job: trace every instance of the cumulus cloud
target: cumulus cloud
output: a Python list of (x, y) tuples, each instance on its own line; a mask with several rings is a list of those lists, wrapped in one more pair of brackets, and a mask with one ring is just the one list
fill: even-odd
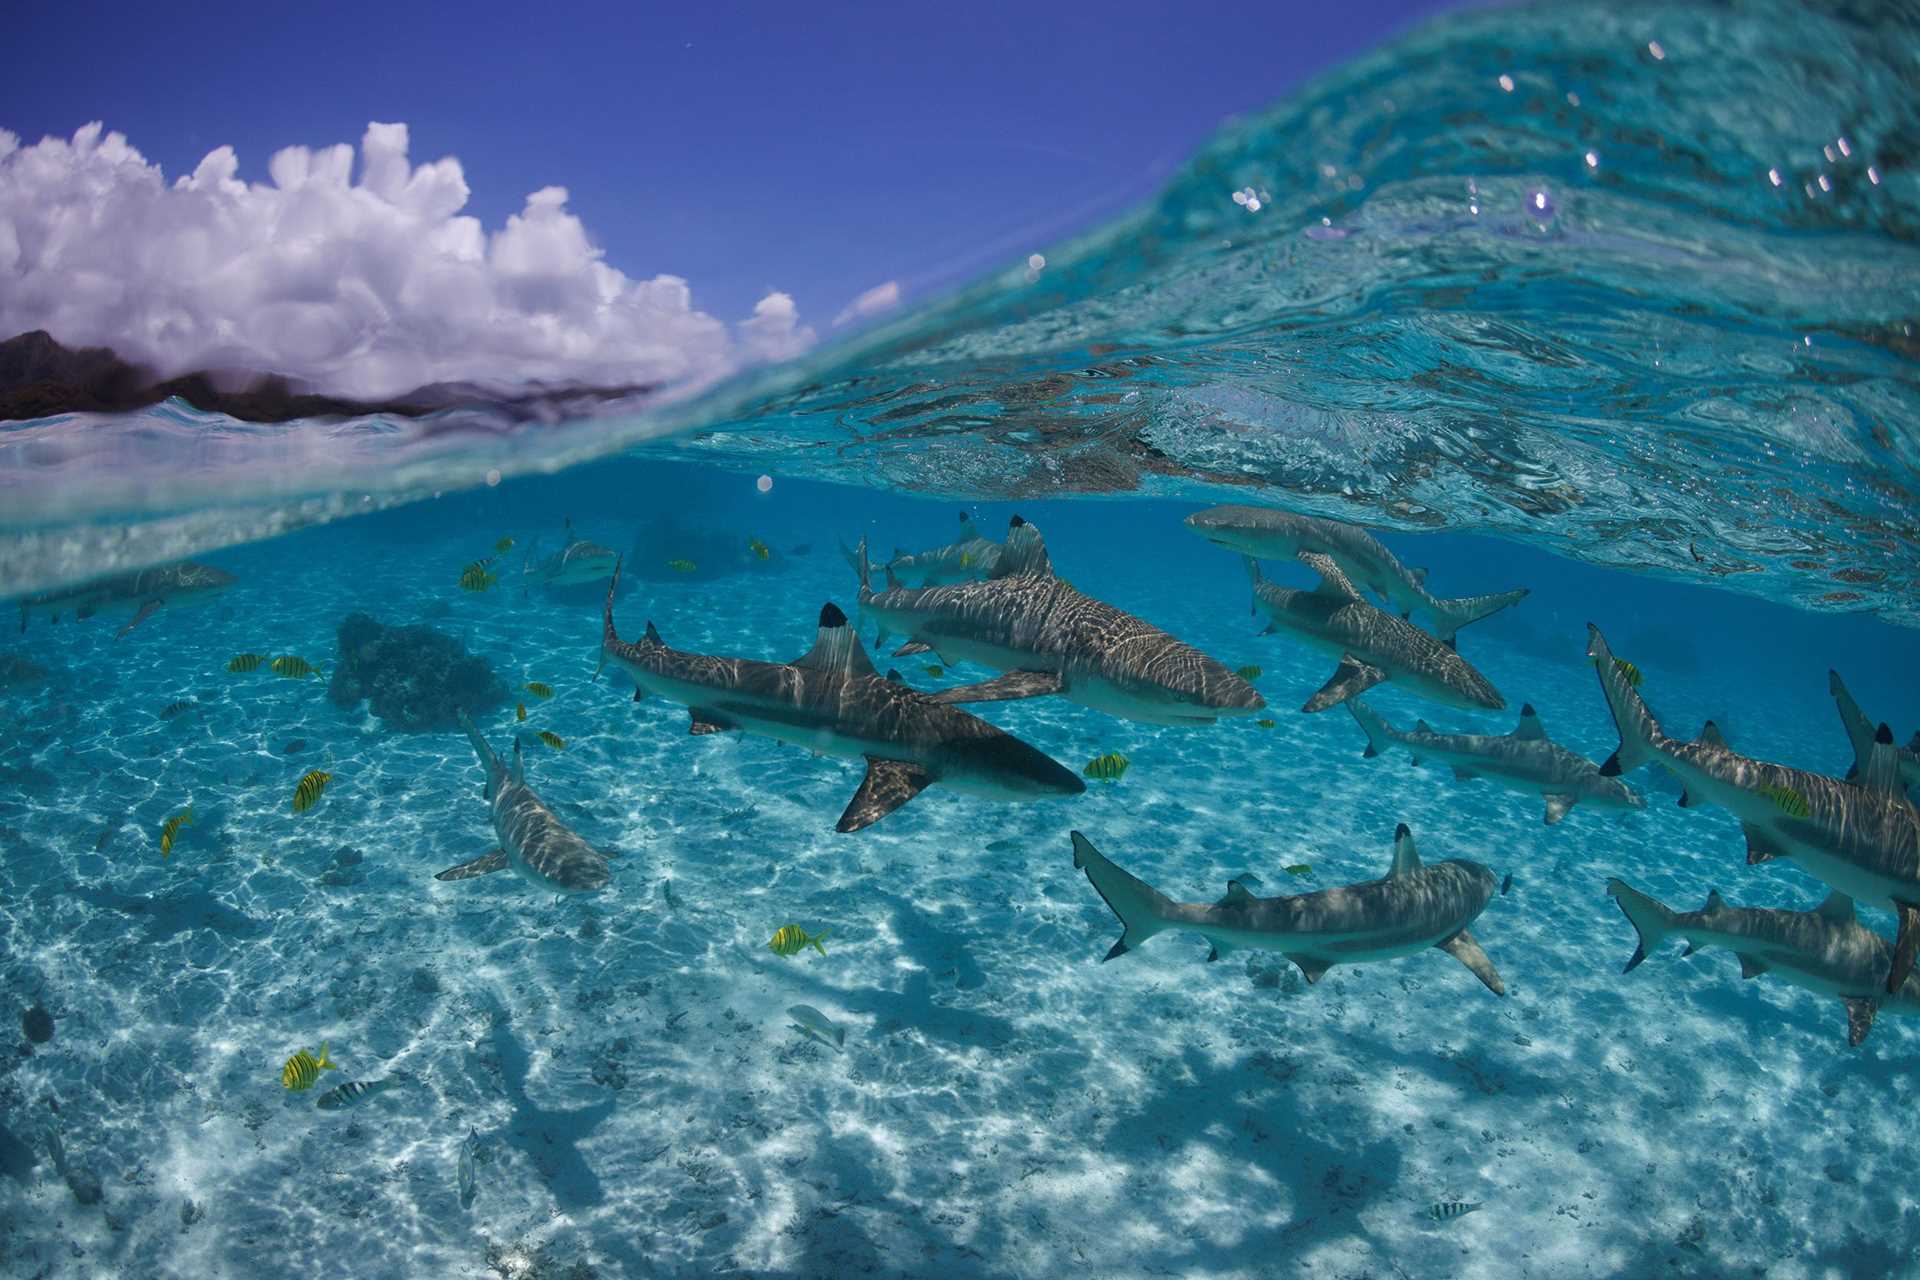
[(67, 345), (104, 345), (165, 375), (201, 369), (256, 369), (294, 375), (340, 395), (379, 396), (445, 380), (703, 384), (749, 362), (787, 358), (815, 341), (787, 294), (771, 292), (736, 329), (694, 308), (688, 282), (670, 274), (635, 280), (605, 262), (560, 187), (542, 188), (497, 231), (462, 213), (470, 193), (457, 158), (412, 165), (406, 124), (370, 124), (360, 143), (357, 183), (351, 146), (287, 147), (270, 157), (267, 183), (244, 183), (234, 149), (220, 146), (172, 184), (119, 134), (94, 122), (67, 139), (48, 138), (28, 147), (0, 129), (0, 338), (39, 327)]
[(901, 287), (897, 280), (889, 280), (862, 293), (837, 315), (833, 323), (837, 327), (858, 319), (865, 319), (897, 306), (901, 297)]

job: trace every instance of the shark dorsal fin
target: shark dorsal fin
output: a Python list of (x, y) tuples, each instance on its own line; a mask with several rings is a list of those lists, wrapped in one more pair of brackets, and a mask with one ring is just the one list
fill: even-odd
[(664, 645), (663, 639), (653, 623), (650, 619), (645, 626), (645, 639), (647, 643), (657, 645)]
[(1302, 551), (1298, 555), (1298, 560), (1319, 575), (1321, 580), (1315, 590), (1319, 594), (1357, 601), (1361, 599), (1360, 594), (1351, 581), (1332, 558), (1317, 552)]
[(1847, 689), (1837, 671), (1829, 669), (1829, 687), (1854, 754), (1854, 761), (1847, 775), (1848, 780), (1853, 780), (1866, 769), (1871, 755), (1874, 733), (1873, 727)]
[(1709, 719), (1705, 722), (1698, 738), (1699, 743), (1726, 750), (1728, 743), (1714, 720)]
[(1392, 866), (1388, 878), (1399, 878), (1421, 870), (1422, 866), (1411, 831), (1405, 823), (1398, 825), (1395, 837)]
[(1815, 910), (1815, 914), (1837, 921), (1854, 922), (1857, 918), (1854, 900), (1843, 892), (1835, 889)]
[(850, 676), (876, 676), (877, 672), (845, 614), (830, 601), (821, 610), (816, 641), (808, 653), (794, 662), (793, 666)]
[(997, 578), (1030, 576), (1055, 577), (1045, 545), (1038, 530), (1017, 514), (1011, 519), (1007, 536), (998, 562), (991, 576)]
[(1219, 906), (1231, 908), (1244, 908), (1252, 906), (1256, 901), (1240, 880), (1235, 879), (1229, 881), (1225, 895), (1219, 902)]
[(1537, 713), (1531, 704), (1527, 703), (1523, 705), (1517, 725), (1511, 736), (1517, 740), (1526, 741), (1544, 740), (1548, 737)]
[(972, 518), (968, 511), (962, 510), (959, 514), (959, 522), (962, 528), (963, 534), (972, 535), (974, 530)]
[(1433, 731), (1430, 725), (1423, 719), (1417, 719), (1415, 726), (1415, 731), (1424, 734), (1431, 734)]
[(514, 739), (511, 778), (516, 785), (524, 785), (524, 764), (522, 754), (520, 737), (516, 734)]
[(1894, 746), (1890, 727), (1884, 723), (1879, 726), (1857, 780), (1859, 786), (1868, 791), (1896, 797), (1901, 795), (1898, 749)]
[(1714, 889), (1710, 891), (1701, 911), (1709, 913), (1723, 909), (1726, 905), (1718, 890)]

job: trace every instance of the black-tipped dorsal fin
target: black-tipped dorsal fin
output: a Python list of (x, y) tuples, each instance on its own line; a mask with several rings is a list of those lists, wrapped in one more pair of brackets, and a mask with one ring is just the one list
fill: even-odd
[(1052, 577), (1054, 573), (1044, 541), (1036, 527), (1015, 514), (1011, 520), (1007, 536), (997, 563), (990, 577), (997, 578), (1033, 576)]
[(1853, 922), (1857, 920), (1855, 904), (1851, 896), (1836, 889), (1814, 910), (1816, 914), (1838, 921)]
[(1525, 741), (1544, 740), (1547, 736), (1539, 716), (1530, 702), (1523, 705), (1517, 725), (1511, 735), (1515, 739)]
[(516, 784), (524, 784), (525, 779), (523, 758), (520, 737), (516, 734), (514, 738), (513, 749), (513, 759), (511, 775), (512, 781)]
[(1703, 744), (1722, 749), (1726, 749), (1728, 745), (1726, 739), (1714, 720), (1709, 719), (1704, 724), (1697, 740)]
[(1712, 912), (1724, 909), (1726, 905), (1718, 890), (1710, 890), (1710, 892), (1702, 909), (1703, 912)]
[(808, 653), (795, 661), (793, 666), (850, 676), (873, 676), (877, 673), (855, 631), (848, 623), (846, 614), (829, 601), (820, 612), (816, 643)]
[(1321, 580), (1315, 589), (1317, 593), (1355, 601), (1362, 599), (1358, 590), (1333, 559), (1321, 553), (1302, 551), (1298, 553), (1298, 560), (1318, 574)]
[(1416, 719), (1415, 731), (1424, 734), (1432, 734), (1433, 730), (1429, 723), (1422, 719)]
[(971, 532), (973, 527), (972, 518), (970, 512), (963, 510), (959, 514), (959, 522), (965, 531)]
[(649, 620), (646, 624), (645, 631), (645, 639), (648, 644), (663, 645), (663, 641), (653, 622)]
[(1422, 865), (1416, 849), (1414, 839), (1408, 826), (1402, 822), (1397, 828), (1393, 851), (1393, 859), (1388, 878), (1398, 878), (1421, 870)]
[(1890, 727), (1883, 722), (1878, 728), (1856, 781), (1865, 790), (1897, 798), (1903, 794), (1900, 776), (1899, 750), (1894, 746)]

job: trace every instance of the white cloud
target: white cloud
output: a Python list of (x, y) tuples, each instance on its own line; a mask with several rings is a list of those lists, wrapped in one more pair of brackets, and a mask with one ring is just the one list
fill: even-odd
[(172, 184), (119, 134), (94, 122), (72, 136), (21, 147), (17, 136), (0, 129), (0, 338), (40, 327), (70, 345), (105, 345), (166, 375), (198, 369), (261, 369), (298, 376), (336, 393), (374, 397), (441, 380), (705, 383), (749, 362), (790, 357), (815, 341), (787, 294), (771, 292), (732, 336), (723, 322), (693, 308), (688, 282), (670, 275), (634, 280), (605, 262), (559, 186), (535, 191), (503, 228), (490, 233), (462, 210), (470, 193), (457, 158), (412, 166), (405, 124), (370, 124), (361, 142), (358, 183), (351, 146), (288, 147), (270, 157), (267, 183), (243, 183), (233, 148), (221, 146)]
[(837, 315), (833, 323), (837, 327), (854, 320), (871, 317), (898, 305), (901, 297), (901, 286), (897, 280), (889, 280), (862, 293)]

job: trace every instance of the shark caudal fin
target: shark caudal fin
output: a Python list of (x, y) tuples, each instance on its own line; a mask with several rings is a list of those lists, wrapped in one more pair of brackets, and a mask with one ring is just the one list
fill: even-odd
[(1432, 610), (1435, 616), (1435, 636), (1443, 641), (1451, 639), (1460, 628), (1483, 619), (1518, 602), (1531, 593), (1529, 588), (1519, 588), (1505, 592), (1448, 599), (1433, 599)]
[(1651, 951), (1660, 945), (1672, 931), (1676, 914), (1651, 897), (1633, 889), (1618, 878), (1609, 878), (1606, 891), (1614, 898), (1638, 933), (1638, 946), (1621, 972), (1629, 972), (1643, 962)]
[(467, 736), (489, 779), (488, 796), (492, 794), (491, 784), (496, 773), (504, 773), (504, 766), (485, 738), (481, 735), (468, 713), (462, 709), (457, 712), (458, 723)]
[(1393, 744), (1393, 728), (1381, 716), (1358, 699), (1350, 699), (1344, 704), (1366, 734), (1368, 744), (1362, 755), (1366, 758), (1373, 758), (1386, 752)]
[(616, 565), (610, 580), (603, 610), (603, 635), (599, 658), (593, 678), (596, 682), (605, 667), (608, 647), (619, 642), (613, 615), (614, 601), (624, 557), (616, 557)]
[(1650, 761), (1656, 753), (1655, 744), (1665, 735), (1636, 689), (1642, 677), (1637, 667), (1615, 658), (1598, 628), (1589, 622), (1589, 657), (1593, 662), (1606, 700), (1620, 737), (1620, 745), (1599, 770), (1603, 776), (1618, 776), (1631, 771)]
[(1083, 870), (1092, 885), (1124, 925), (1123, 934), (1102, 960), (1110, 960), (1125, 953), (1169, 926), (1166, 915), (1173, 904), (1170, 899), (1108, 860), (1080, 833), (1071, 832), (1074, 851), (1074, 866)]
[(1837, 671), (1830, 669), (1829, 676), (1830, 693), (1834, 698), (1844, 729), (1854, 753), (1854, 760), (1846, 775), (1846, 780), (1853, 782), (1871, 759), (1876, 727), (1864, 714), (1847, 689)]

